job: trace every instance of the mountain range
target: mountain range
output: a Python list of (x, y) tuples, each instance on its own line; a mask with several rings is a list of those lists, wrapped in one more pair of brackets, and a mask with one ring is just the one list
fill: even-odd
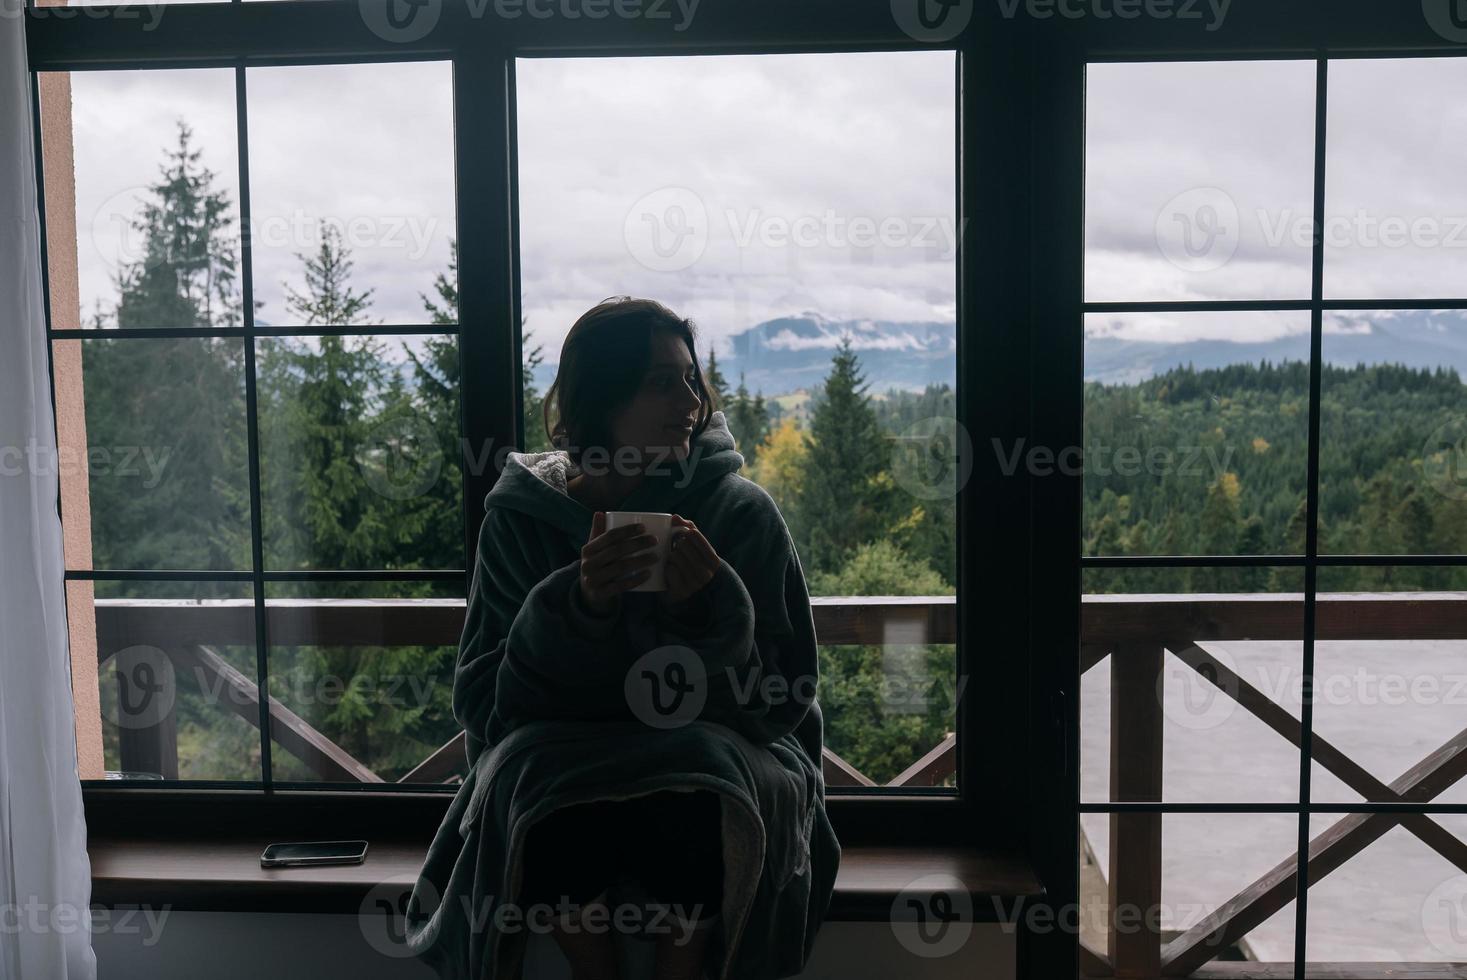
[[(1412, 368), (1455, 368), (1459, 376), (1467, 383), (1467, 311), (1398, 311), (1388, 316), (1352, 317), (1349, 331), (1331, 331), (1327, 322), (1322, 341), (1323, 362), (1349, 368), (1358, 364), (1399, 363)], [(1199, 370), (1243, 362), (1302, 360), (1308, 359), (1308, 335), (1296, 335), (1263, 342), (1237, 342), (1215, 339), (1168, 342), (1134, 340), (1111, 337), (1089, 337), (1085, 343), (1085, 380), (1110, 384), (1135, 383), (1173, 367), (1188, 364)]]
[[(956, 386), (956, 330), (953, 322), (909, 322), (831, 319), (813, 311), (762, 322), (717, 342), (718, 366), (731, 392), (737, 389), (741, 370), (750, 395), (762, 392), (766, 398), (822, 385), (842, 337), (849, 335), (860, 362), (868, 396), (879, 394), (892, 387), (920, 392), (928, 384), (941, 383)], [(554, 379), (556, 365), (542, 364), (534, 377), (542, 393)], [(698, 353), (706, 366), (706, 347)]]
[[(809, 311), (762, 322), (718, 342), (719, 367), (731, 390), (737, 387), (741, 370), (749, 392), (770, 397), (819, 386), (830, 369), (831, 359), (843, 336), (850, 336), (871, 396), (895, 388), (920, 392), (927, 384), (956, 384), (956, 330), (953, 322), (925, 321), (836, 320)], [(1326, 362), (1342, 366), (1389, 362), (1420, 368), (1452, 367), (1467, 382), (1467, 312), (1403, 311), (1386, 316), (1357, 317), (1348, 331), (1326, 331), (1322, 342)], [(1202, 339), (1171, 342), (1092, 335), (1085, 341), (1085, 380), (1112, 384), (1137, 382), (1169, 368), (1189, 364), (1200, 370), (1244, 362), (1299, 360), (1307, 356), (1308, 338), (1297, 336), (1255, 342)], [(556, 365), (543, 363), (536, 372), (536, 384), (543, 393), (554, 379)]]

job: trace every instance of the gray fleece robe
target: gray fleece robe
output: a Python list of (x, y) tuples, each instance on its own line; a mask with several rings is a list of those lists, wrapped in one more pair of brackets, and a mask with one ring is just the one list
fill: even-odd
[(465, 728), (470, 769), (434, 839), (409, 901), (406, 918), (407, 944), (414, 954), (451, 980), (519, 980), (528, 933), (545, 929), (516, 902), (524, 880), (523, 847), (529, 828), (557, 808), (587, 801), (624, 799), (662, 790), (713, 790), (721, 800), (724, 873), (723, 898), (705, 962), (711, 980), (777, 980), (802, 971), (828, 908), (841, 851), (825, 810), (822, 715), (813, 691), (819, 671), (807, 585), (786, 525), (768, 492), (738, 473), (743, 463), (720, 410), (682, 461), (669, 454), (618, 509), (679, 514), (695, 522), (721, 559), (715, 577), (676, 615), (663, 611), (653, 593), (622, 592), (612, 613), (598, 617), (579, 601), (579, 552), (589, 539), (593, 513), (566, 493), (575, 469), (565, 451), (509, 454), (504, 472), (488, 496), (453, 689), (454, 716)]

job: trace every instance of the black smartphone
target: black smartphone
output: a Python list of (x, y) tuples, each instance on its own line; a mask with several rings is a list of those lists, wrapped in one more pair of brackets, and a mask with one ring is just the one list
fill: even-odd
[(290, 842), (269, 844), (262, 853), (259, 864), (263, 867), (304, 866), (354, 864), (363, 864), (369, 843), (364, 840), (350, 841)]

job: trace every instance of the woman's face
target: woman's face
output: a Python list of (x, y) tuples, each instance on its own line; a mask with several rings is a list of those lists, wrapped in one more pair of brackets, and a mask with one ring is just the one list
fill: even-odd
[(682, 460), (689, 451), (692, 427), (688, 420), (695, 422), (701, 407), (701, 399), (694, 380), (694, 363), (686, 343), (678, 335), (658, 330), (652, 337), (651, 362), (635, 397), (613, 423), (613, 433), (619, 446), (635, 447), (641, 451), (646, 463), (665, 453)]

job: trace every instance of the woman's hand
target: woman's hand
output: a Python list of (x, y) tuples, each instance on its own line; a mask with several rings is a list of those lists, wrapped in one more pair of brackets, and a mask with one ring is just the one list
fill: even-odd
[(617, 595), (645, 581), (651, 574), (649, 566), (656, 563), (656, 552), (649, 549), (656, 543), (655, 535), (644, 533), (645, 525), (640, 522), (607, 531), (605, 527), (605, 512), (596, 511), (590, 537), (582, 549), (579, 585), (586, 606), (599, 615), (607, 615), (614, 610)]
[(666, 590), (657, 594), (659, 603), (664, 607), (672, 607), (683, 603), (706, 586), (719, 568), (720, 558), (693, 522), (673, 513), (671, 520), (673, 536), (665, 571)]

